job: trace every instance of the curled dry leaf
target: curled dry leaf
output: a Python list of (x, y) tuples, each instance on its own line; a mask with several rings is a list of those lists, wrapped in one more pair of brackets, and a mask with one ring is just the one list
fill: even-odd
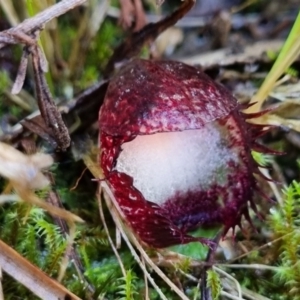
[(53, 163), (53, 159), (50, 155), (42, 153), (38, 153), (31, 155), (26, 155), (9, 145), (4, 143), (0, 142), (0, 160), (1, 164), (0, 175), (14, 182), (23, 188), (34, 189), (41, 189), (49, 185), (49, 181), (41, 171), (42, 169), (49, 168)]
[(45, 188), (50, 183), (47, 177), (42, 172), (42, 170), (50, 167), (53, 163), (53, 159), (50, 155), (42, 153), (38, 153), (31, 155), (26, 155), (9, 145), (4, 143), (0, 142), (0, 176), (8, 179), (18, 196), (23, 200), (34, 205), (37, 205), (54, 215), (62, 218), (70, 222), (83, 222), (81, 218), (67, 211), (51, 205), (41, 200), (35, 195), (34, 190)]
[(117, 201), (124, 218), (143, 242), (155, 248), (163, 248), (178, 244), (184, 244), (194, 241), (198, 241), (213, 248), (214, 242), (204, 238), (193, 236), (193, 232), (200, 227), (214, 224), (223, 226), (223, 234), (237, 225), (241, 226), (241, 220), (243, 216), (250, 222), (248, 202), (256, 212), (253, 196), (259, 189), (253, 173), (260, 173), (257, 166), (251, 155), (251, 149), (261, 150), (261, 146), (254, 140), (263, 133), (264, 127), (248, 124), (245, 120), (256, 116), (242, 114), (240, 106), (228, 90), (197, 69), (179, 62), (169, 61), (159, 62), (137, 59), (125, 66), (110, 82), (104, 103), (99, 113), (101, 153), (100, 163), (107, 182)]

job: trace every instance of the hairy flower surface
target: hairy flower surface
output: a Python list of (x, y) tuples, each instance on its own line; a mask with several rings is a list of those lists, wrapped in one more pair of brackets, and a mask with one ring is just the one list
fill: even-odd
[(248, 201), (254, 209), (253, 194), (257, 188), (254, 173), (258, 169), (251, 155), (251, 149), (260, 149), (253, 139), (261, 133), (261, 128), (247, 123), (238, 103), (228, 90), (197, 69), (179, 62), (169, 61), (153, 61), (136, 59), (125, 66), (110, 82), (104, 103), (99, 114), (101, 154), (100, 163), (107, 181), (126, 220), (142, 241), (150, 246), (160, 248), (197, 241), (212, 246), (211, 242), (204, 238), (193, 237), (189, 233), (204, 225), (224, 225), (224, 233), (240, 224), (243, 215), (249, 220)]

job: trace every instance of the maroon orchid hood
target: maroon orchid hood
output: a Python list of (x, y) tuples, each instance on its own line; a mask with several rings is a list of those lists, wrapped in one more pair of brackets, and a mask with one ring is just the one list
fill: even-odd
[[(214, 81), (198, 69), (179, 62), (171, 61), (155, 61), (135, 59), (122, 68), (111, 80), (108, 89), (99, 117), (101, 154), (100, 163), (105, 175), (105, 179), (112, 191), (127, 222), (142, 241), (152, 247), (160, 248), (197, 241), (212, 247), (212, 242), (204, 238), (193, 237), (190, 233), (201, 226), (218, 224), (224, 227), (224, 234), (231, 228), (241, 224), (241, 219), (243, 215), (250, 221), (247, 205), (248, 201), (254, 209), (253, 194), (257, 188), (256, 181), (253, 174), (258, 169), (251, 155), (251, 148), (260, 148), (255, 142), (255, 137), (261, 134), (261, 128), (247, 123), (244, 114), (240, 112), (240, 106), (237, 101), (227, 89)], [(149, 201), (134, 185), (134, 179), (126, 173), (117, 171), (116, 165), (124, 143), (130, 142), (138, 136), (154, 134), (165, 132), (174, 132), (190, 130), (203, 130), (208, 126), (219, 129), (221, 137), (220, 142), (233, 153), (235, 158), (224, 162), (227, 171), (223, 171), (221, 184), (217, 179), (204, 189), (199, 188), (182, 193), (178, 192), (160, 204)]]

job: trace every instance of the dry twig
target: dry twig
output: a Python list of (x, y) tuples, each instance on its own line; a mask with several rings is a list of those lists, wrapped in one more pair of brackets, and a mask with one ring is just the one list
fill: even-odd
[[(121, 64), (125, 60), (132, 57), (138, 53), (144, 45), (149, 44), (155, 40), (158, 36), (160, 34), (167, 29), (172, 26), (188, 12), (194, 5), (194, 0), (187, 0), (182, 3), (178, 9), (174, 11), (171, 15), (156, 23), (150, 23), (144, 27), (139, 31), (134, 33), (130, 36), (121, 44), (116, 48), (113, 54), (107, 64), (103, 72), (105, 77), (108, 78), (112, 74), (114, 70), (116, 65)], [(134, 47), (131, 46), (134, 45)]]
[(35, 31), (43, 28), (45, 24), (53, 19), (62, 15), (87, 1), (85, 0), (64, 0), (56, 4), (43, 11), (31, 18), (24, 20), (23, 22), (16, 26), (7, 30), (0, 32), (0, 49), (2, 48), (7, 44), (18, 44), (19, 42), (12, 37), (9, 36), (15, 34), (13, 33), (21, 32), (25, 34), (30, 34)]
[(28, 56), (31, 55), (32, 59), (38, 104), (43, 118), (47, 126), (49, 126), (55, 137), (59, 148), (64, 150), (70, 146), (70, 138), (67, 127), (66, 127), (58, 110), (53, 100), (46, 81), (44, 74), (48, 69), (47, 63), (42, 51), (39, 47), (37, 42), (40, 31), (42, 30), (46, 23), (85, 2), (87, 0), (64, 0), (38, 14), (32, 18), (27, 19), (20, 24), (10, 29), (0, 32), (0, 49), (7, 44), (20, 44), (24, 45), (24, 48), (18, 73), (15, 83), (12, 90), (13, 93), (18, 93), (22, 88), (26, 73), (28, 61)]
[(0, 265), (5, 272), (17, 280), (39, 297), (50, 300), (53, 299), (60, 299), (81, 300), (78, 297), (70, 292), (64, 287), (54, 280), (49, 277), (36, 267), (7, 245), (2, 241), (0, 239)]

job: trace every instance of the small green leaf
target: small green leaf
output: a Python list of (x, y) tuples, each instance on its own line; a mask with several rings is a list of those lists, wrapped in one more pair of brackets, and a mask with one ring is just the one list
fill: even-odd
[[(180, 245), (176, 245), (168, 248), (168, 249), (177, 253), (181, 254), (193, 259), (201, 260), (205, 260), (206, 257), (208, 253), (208, 247), (199, 242), (192, 242), (192, 243)], [(200, 228), (190, 234), (195, 237), (202, 237), (212, 239), (216, 236), (220, 229), (221, 228), (214, 228), (206, 229)]]

